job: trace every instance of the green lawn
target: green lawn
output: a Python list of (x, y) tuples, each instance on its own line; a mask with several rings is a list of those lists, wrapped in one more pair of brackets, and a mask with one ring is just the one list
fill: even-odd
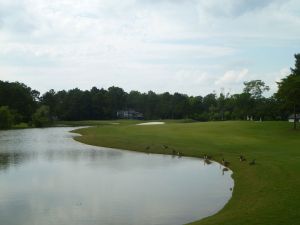
[[(87, 144), (139, 151), (148, 151), (164, 154), (172, 154), (172, 148), (188, 156), (200, 157), (206, 153), (212, 156), (214, 160), (219, 161), (224, 157), (226, 161), (230, 161), (230, 167), (234, 172), (233, 176), (235, 183), (232, 200), (217, 214), (194, 223), (194, 224), (209, 225), (223, 224), (230, 225), (251, 225), (255, 224), (270, 225), (293, 225), (300, 224), (300, 131), (291, 130), (291, 124), (284, 122), (218, 122), (196, 123), (185, 123), (168, 120), (166, 125), (144, 126), (137, 126), (133, 124), (137, 121), (119, 121), (120, 125), (103, 125), (110, 123), (106, 121), (95, 127), (77, 130), (82, 136), (75, 138), (79, 141)], [(239, 162), (239, 154), (246, 156), (247, 162)], [(247, 163), (252, 159), (256, 159), (257, 165), (251, 166)], [(166, 151), (162, 146), (167, 144), (169, 147)], [(151, 147), (147, 150), (147, 146)]]

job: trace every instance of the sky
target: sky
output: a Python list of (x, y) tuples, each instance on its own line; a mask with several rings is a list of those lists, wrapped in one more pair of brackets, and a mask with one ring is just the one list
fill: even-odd
[(276, 82), (290, 73), (290, 67), (294, 67), (294, 53), (300, 53), (300, 0), (130, 0), (0, 0), (0, 80), (21, 82), (43, 93), (50, 89), (57, 90), (77, 88), (85, 90), (93, 87), (106, 88), (113, 86), (121, 87), (126, 91), (135, 90), (146, 92), (150, 90), (160, 93), (167, 91), (171, 93), (178, 92), (196, 96), (215, 92), (237, 93), (243, 90), (243, 82), (261, 78), (271, 89), (270, 94), (274, 93), (277, 87)]

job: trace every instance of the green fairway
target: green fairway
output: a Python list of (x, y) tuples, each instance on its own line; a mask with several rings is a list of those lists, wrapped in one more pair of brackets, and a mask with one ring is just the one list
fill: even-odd
[[(229, 166), (234, 172), (233, 176), (235, 183), (232, 200), (217, 214), (194, 223), (204, 225), (214, 225), (218, 224), (237, 225), (259, 224), (266, 225), (293, 225), (300, 224), (300, 131), (291, 130), (291, 124), (284, 122), (222, 122), (188, 123), (169, 121), (164, 125), (144, 126), (135, 126), (136, 121), (126, 122), (119, 121), (119, 125), (104, 125), (110, 122), (103, 122), (94, 127), (77, 130), (82, 135), (75, 139), (86, 144), (139, 151), (166, 154), (172, 154), (173, 148), (187, 156), (201, 157), (205, 154), (211, 155), (214, 160), (221, 162), (222, 158), (230, 162)], [(239, 159), (240, 153), (248, 160), (241, 163)], [(256, 165), (250, 166), (249, 162), (256, 158)], [(90, 121), (89, 125), (96, 124)]]

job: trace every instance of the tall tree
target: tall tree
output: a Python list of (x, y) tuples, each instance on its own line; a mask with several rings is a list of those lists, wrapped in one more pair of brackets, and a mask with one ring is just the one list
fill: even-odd
[(116, 118), (117, 112), (119, 110), (126, 108), (126, 97), (127, 93), (121, 88), (112, 86), (108, 88), (108, 92), (107, 94), (110, 105), (109, 108), (110, 108), (111, 118)]
[(31, 116), (36, 109), (37, 107), (39, 92), (31, 89), (31, 88), (26, 86), (25, 84), (17, 82), (6, 82), (0, 81), (0, 106), (8, 106), (13, 113), (19, 115), (16, 117), (20, 118), (15, 122), (27, 122), (31, 120)]
[(284, 78), (279, 82), (277, 83), (278, 85), (278, 91), (276, 95), (279, 99), (283, 101), (284, 105), (292, 111), (293, 111), (294, 117), (294, 129), (298, 128), (297, 127), (297, 123), (296, 116), (298, 107), (300, 107), (300, 54), (296, 54), (295, 57), (296, 62), (295, 63), (295, 68), (291, 70), (291, 74)]
[(246, 93), (250, 94), (252, 98), (257, 99), (261, 98), (263, 93), (270, 90), (269, 86), (267, 86), (264, 84), (266, 83), (261, 80), (251, 80), (253, 81), (244, 82), (245, 87), (244, 88), (244, 93)]
[(270, 90), (269, 86), (268, 86), (261, 80), (251, 80), (253, 81), (244, 82), (245, 87), (244, 88), (244, 92), (245, 94), (249, 94), (252, 101), (251, 116), (262, 119), (264, 116), (262, 113), (261, 106), (263, 102), (263, 93)]
[(49, 107), (50, 115), (52, 116), (56, 116), (57, 99), (55, 91), (52, 89), (50, 90), (44, 94), (42, 96), (40, 99), (40, 103), (43, 105), (47, 105)]

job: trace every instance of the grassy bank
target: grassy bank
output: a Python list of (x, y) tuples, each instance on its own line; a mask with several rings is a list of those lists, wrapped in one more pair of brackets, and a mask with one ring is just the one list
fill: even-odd
[(11, 129), (24, 129), (29, 128), (31, 127), (27, 124), (29, 123), (18, 123), (20, 124), (16, 124), (11, 127)]
[[(234, 172), (235, 185), (232, 198), (222, 211), (215, 215), (196, 222), (193, 224), (210, 225), (215, 224), (238, 225), (258, 224), (269, 225), (281, 224), (295, 225), (300, 223), (300, 181), (299, 177), (300, 167), (300, 131), (293, 131), (290, 124), (286, 122), (265, 122), (261, 123), (251, 122), (218, 122), (196, 123), (178, 123), (170, 120), (166, 125), (146, 126), (135, 126), (133, 122), (124, 122), (120, 121), (120, 125), (106, 125), (100, 124), (95, 127), (77, 130), (82, 136), (75, 138), (79, 141), (87, 144), (147, 152), (147, 151), (164, 154), (172, 154), (172, 148), (188, 156), (200, 157), (207, 153), (212, 156), (214, 160), (219, 161), (224, 157), (226, 161), (230, 161), (230, 167)], [(246, 156), (247, 162), (239, 162), (239, 154)], [(248, 162), (256, 158), (256, 165), (250, 166)], [(162, 145), (168, 145), (167, 150)]]

